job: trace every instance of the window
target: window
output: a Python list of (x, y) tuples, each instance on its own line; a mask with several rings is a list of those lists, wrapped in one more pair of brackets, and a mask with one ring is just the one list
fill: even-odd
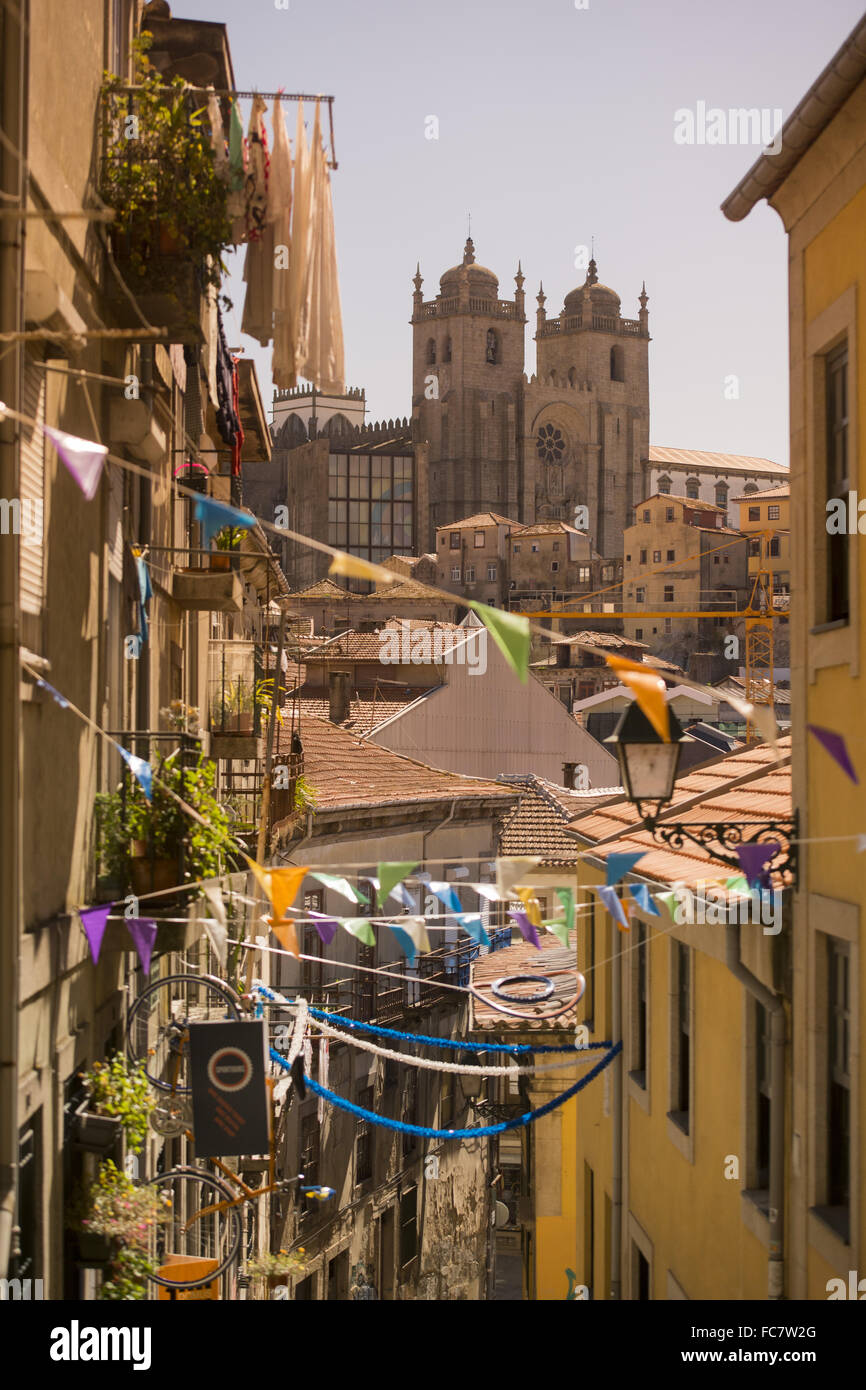
[(687, 479), (686, 488), (686, 497), (691, 500), (695, 500), (699, 499), (700, 493), (700, 484), (699, 480), (695, 478)]
[(666, 553), (667, 562), (671, 562), (675, 561), (675, 549), (668, 549)]
[(519, 554), (521, 550), (521, 546), (520, 543), (515, 543), (513, 546), (513, 554)]
[(743, 488), (744, 495), (752, 495), (758, 492), (759, 489), (755, 483), (749, 483)]
[(589, 566), (580, 566), (578, 572), (578, 581), (580, 584), (589, 583), (591, 580), (591, 570)]
[(643, 586), (637, 586), (635, 594), (636, 603), (641, 603), (645, 602), (646, 596), (646, 588)]
[(554, 540), (552, 543), (552, 549), (554, 552), (560, 550), (560, 544), (558, 540)]
[(428, 365), (434, 365), (436, 362), (436, 345), (435, 340), (432, 338), (428, 340), (426, 358)]
[(773, 504), (768, 506), (768, 520), (778, 520), (780, 517), (780, 509), (779, 505)]
[(690, 1125), (691, 1014), (690, 952), (688, 947), (678, 942), (672, 942), (673, 973), (672, 990), (671, 1101), (671, 1117), (685, 1133), (689, 1133)]
[(486, 541), (485, 531), (476, 531), (474, 534), (474, 548), (484, 548)]
[(671, 507), (665, 508), (665, 522), (673, 522), (675, 519), (675, 509)]
[(635, 628), (635, 636), (638, 641), (643, 639), (643, 628)]
[(450, 537), (450, 549), (455, 550), (459, 550), (461, 547), (461, 536), (459, 531), (451, 532)]
[(661, 563), (661, 549), (653, 550), (653, 563)]
[(444, 344), (442, 360), (447, 363), (451, 362), (452, 358), (452, 348), (451, 337), (446, 337)]
[(715, 504), (720, 507), (727, 508), (728, 498), (728, 487), (723, 483), (716, 485), (715, 492)]
[(641, 549), (639, 553), (639, 564), (647, 564), (647, 549)]
[(319, 1181), (319, 1165), (320, 1153), (319, 1146), (320, 1130), (317, 1113), (315, 1109), (301, 1119), (300, 1134), (299, 1172), (303, 1173), (305, 1185), (317, 1185)]
[(395, 455), (356, 455), (332, 454), (329, 459), (328, 526), (328, 543), (373, 562), (380, 563), (392, 553), (413, 553), (413, 459)]
[[(826, 469), (825, 486), (826, 496), (821, 502), (846, 498), (849, 487), (850, 471), (848, 457), (848, 388), (847, 384), (848, 350), (846, 342), (825, 359), (826, 421)], [(844, 534), (826, 536), (826, 591), (824, 620), (829, 621), (847, 621), (849, 616), (849, 537)]]
[(400, 1266), (403, 1270), (417, 1258), (417, 1188), (413, 1187), (403, 1194), (400, 1199)]
[(657, 488), (658, 493), (662, 495), (668, 495), (671, 493), (672, 483), (670, 478), (666, 477), (663, 477), (658, 481)]
[(632, 1039), (632, 1078), (644, 1090), (647, 1086), (648, 1025), (647, 934), (646, 925), (639, 923), (637, 927), (636, 947), (632, 960), (633, 981), (632, 985), (633, 1017), (634, 1021)]
[[(418, 1077), (415, 1068), (407, 1068), (408, 1073), (406, 1081), (404, 1123), (412, 1125), (418, 1125)], [(402, 1150), (404, 1157), (415, 1151), (417, 1143), (417, 1136), (411, 1133), (404, 1133), (402, 1137)]]
[(614, 579), (614, 565), (603, 565), (601, 574), (602, 582), (608, 582)]
[(644, 523), (649, 523), (651, 519), (651, 509), (644, 509), (642, 517)]
[(672, 621), (669, 617), (664, 619), (663, 633), (666, 635), (672, 635)]
[[(373, 1149), (373, 1136), (372, 1127), (368, 1121), (358, 1118), (355, 1141), (355, 1185), (359, 1184), (373, 1177), (372, 1153)], [(374, 1087), (366, 1087), (359, 1092), (357, 1102), (360, 1108), (373, 1112), (374, 1108)]]
[(714, 565), (718, 565), (720, 563), (720, 559), (718, 555), (714, 555), (713, 558), (713, 563)]
[(496, 580), (497, 576), (497, 568), (496, 564), (487, 564), (487, 580), (491, 582)]
[(778, 536), (770, 538), (769, 549), (770, 558), (778, 558), (780, 555), (780, 538)]
[(486, 337), (486, 361), (490, 364), (496, 364), (499, 359), (499, 344), (497, 332), (491, 328), (488, 331)]
[(451, 569), (451, 582), (460, 582), (461, 578), (461, 567), (457, 566), (453, 566)]
[(730, 556), (728, 553), (724, 553), (722, 557), (723, 564), (730, 564)]
[(475, 566), (466, 566), (464, 572), (464, 582), (468, 584), (475, 582)]
[(562, 464), (565, 448), (565, 441), (561, 430), (550, 423), (541, 426), (536, 437), (536, 448), (540, 461), (552, 464)]
[(551, 571), (556, 573), (559, 569), (559, 562), (555, 560), (551, 562)]
[(760, 522), (760, 507), (756, 506), (748, 508), (748, 520), (751, 522)]
[(531, 552), (536, 553), (539, 551), (540, 547), (538, 543), (531, 543)]
[(445, 545), (446, 539), (444, 535), (440, 535), (439, 539), (439, 543), (440, 547)]
[(625, 380), (624, 369), (624, 353), (622, 348), (618, 346), (613, 346), (610, 350), (610, 379), (621, 382)]
[(663, 601), (666, 603), (672, 603), (674, 600), (674, 585), (664, 585)]
[[(306, 998), (323, 998), (323, 965), (322, 961), (304, 960), (302, 964), (302, 982)], [(303, 944), (301, 949), (304, 955), (321, 956), (321, 942), (315, 927), (312, 923), (306, 923), (302, 930)], [(323, 910), (323, 890), (317, 890), (303, 894), (303, 905), (305, 915)]]
[(750, 557), (760, 557), (761, 553), (761, 542), (760, 538), (750, 539), (748, 546), (748, 553)]
[(850, 957), (848, 945), (834, 938), (828, 938), (828, 967), (829, 975), (828, 1010), (827, 1175), (827, 1205), (841, 1217), (847, 1235), (850, 1200), (851, 1087), (850, 1044), (851, 1019), (850, 1000)]
[(633, 1243), (635, 1298), (640, 1301), (649, 1301), (651, 1297), (650, 1266), (648, 1261), (637, 1245)]

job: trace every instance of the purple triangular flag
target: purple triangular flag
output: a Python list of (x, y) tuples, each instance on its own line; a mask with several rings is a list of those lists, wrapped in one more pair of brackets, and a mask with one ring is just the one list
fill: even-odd
[(597, 886), (593, 888), (598, 894), (608, 912), (617, 922), (622, 929), (628, 931), (630, 927), (615, 887), (611, 886)]
[(819, 742), (855, 785), (859, 785), (859, 779), (849, 756), (845, 740), (841, 734), (825, 728), (811, 724), (807, 724), (807, 729)]
[(91, 952), (94, 964), (98, 963), (99, 956), (108, 918), (113, 904), (107, 904), (79, 910), (79, 915)]
[(98, 488), (104, 464), (108, 451), (106, 446), (74, 436), (48, 426), (43, 426), (44, 433), (52, 441), (59, 457), (76, 482), (88, 501), (92, 499)]
[(315, 913), (311, 913), (316, 928), (321, 940), (326, 946), (330, 944), (337, 932), (339, 924), (337, 920), (324, 917), (320, 917)]
[(157, 934), (157, 923), (154, 919), (126, 918), (126, 924), (135, 947), (139, 961), (145, 974), (150, 975), (151, 957)]
[(541, 945), (536, 928), (533, 923), (529, 920), (527, 913), (521, 909), (509, 909), (508, 914), (517, 924), (524, 939), (529, 941), (536, 948), (541, 949)]
[(780, 851), (781, 845), (777, 842), (768, 841), (737, 846), (737, 853), (741, 868), (751, 888), (755, 887), (768, 889), (772, 887), (771, 878), (767, 866)]

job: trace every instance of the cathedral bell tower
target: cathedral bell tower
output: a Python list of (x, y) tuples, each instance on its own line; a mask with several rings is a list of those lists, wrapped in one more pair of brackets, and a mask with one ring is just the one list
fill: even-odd
[(413, 429), (416, 440), (428, 442), (430, 518), (427, 548), (434, 549), (435, 528), (487, 510), (519, 520), (517, 414), (524, 369), (524, 277), (518, 265), (514, 301), (499, 299), (497, 275), (476, 262), (472, 238), (466, 240), (462, 262), (441, 275), (438, 295), (425, 303), (421, 289), (423, 281), (418, 267), (413, 283)]

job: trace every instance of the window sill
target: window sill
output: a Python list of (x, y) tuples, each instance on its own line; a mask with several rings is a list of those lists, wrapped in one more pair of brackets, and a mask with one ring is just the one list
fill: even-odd
[(769, 1201), (769, 1192), (765, 1189), (746, 1189), (741, 1192), (741, 1213), (743, 1222), (751, 1233), (765, 1248), (769, 1248), (770, 1226), (768, 1213)]
[(650, 1113), (649, 1095), (646, 1072), (633, 1071), (628, 1074), (629, 1096), (648, 1114)]
[(816, 625), (810, 628), (810, 635), (817, 635), (828, 632), (844, 629), (850, 626), (850, 616), (843, 619), (838, 619)]
[(810, 1228), (813, 1222), (820, 1223), (816, 1228), (826, 1230), (833, 1240), (850, 1249), (850, 1209), (846, 1208), (821, 1206), (814, 1206), (809, 1210)]
[(694, 1163), (694, 1146), (692, 1137), (687, 1128), (688, 1116), (685, 1112), (667, 1112), (667, 1134), (669, 1139), (678, 1150), (690, 1163)]

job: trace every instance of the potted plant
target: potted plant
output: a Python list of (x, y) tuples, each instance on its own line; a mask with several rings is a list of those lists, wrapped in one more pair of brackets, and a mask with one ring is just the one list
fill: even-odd
[(210, 569), (228, 570), (231, 566), (231, 552), (239, 549), (248, 533), (246, 529), (242, 528), (226, 527), (216, 536), (217, 553), (210, 552)]
[[(237, 849), (229, 832), (229, 819), (215, 792), (216, 765), (199, 754), (191, 766), (181, 767), (176, 753), (155, 762), (151, 801), (147, 801), (139, 781), (129, 778), (112, 793), (97, 795), (97, 856), (109, 874), (141, 896), (156, 890), (220, 875), (225, 857)], [(195, 821), (178, 802), (177, 796), (200, 815)]]
[(225, 268), (221, 259), (233, 240), (227, 207), (227, 185), (217, 174), (207, 125), (189, 120), (194, 108), (180, 76), (168, 83), (146, 56), (153, 38), (147, 33), (134, 40), (134, 92), (128, 92), (126, 78), (106, 73), (101, 92), (104, 148), (99, 187), (102, 198), (116, 212), (111, 231), (114, 253), (135, 293), (155, 291), (183, 300), (189, 270), (197, 277), (197, 299), (211, 287), (218, 293)]
[(137, 1154), (143, 1147), (148, 1133), (148, 1118), (153, 1106), (150, 1087), (142, 1064), (130, 1069), (124, 1054), (118, 1052), (107, 1062), (98, 1062), (82, 1077), (88, 1093), (88, 1098), (75, 1114), (87, 1116), (89, 1122), (109, 1119), (124, 1132), (128, 1151)]
[(234, 732), (248, 734), (252, 732), (255, 700), (253, 688), (245, 678), (239, 675), (224, 689), (221, 730), (225, 732)]
[(277, 1287), (285, 1284), (288, 1276), (296, 1275), (305, 1269), (305, 1261), (301, 1258), (305, 1252), (303, 1246), (296, 1252), (289, 1252), (284, 1249), (274, 1253), (267, 1252), (261, 1253), (246, 1261), (243, 1270), (245, 1276), (256, 1282), (258, 1293), (264, 1298)]
[(142, 1300), (146, 1297), (148, 1276), (155, 1268), (148, 1254), (152, 1229), (170, 1219), (170, 1209), (156, 1188), (136, 1183), (107, 1159), (100, 1167), (95, 1181), (83, 1190), (73, 1204), (68, 1219), (69, 1227), (78, 1232), (81, 1257), (88, 1264), (100, 1263), (109, 1265), (109, 1275), (98, 1296), (104, 1299)]

